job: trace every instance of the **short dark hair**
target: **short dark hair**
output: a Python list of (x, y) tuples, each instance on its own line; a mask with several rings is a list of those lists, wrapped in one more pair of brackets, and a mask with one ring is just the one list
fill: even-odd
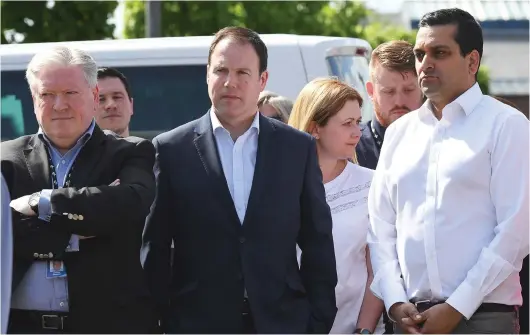
[(242, 27), (225, 27), (216, 33), (213, 41), (210, 46), (208, 57), (208, 65), (210, 65), (211, 56), (215, 48), (220, 41), (226, 38), (231, 38), (241, 43), (247, 43), (251, 45), (254, 49), (258, 56), (259, 60), (259, 72), (260, 74), (267, 70), (267, 63), (268, 55), (267, 48), (265, 44), (256, 32), (250, 29)]
[(450, 8), (446, 9), (442, 9), (430, 12), (424, 15), (419, 22), (419, 28), (423, 27), (454, 24), (458, 28), (454, 38), (460, 48), (461, 55), (465, 56), (475, 50), (479, 53), (479, 66), (482, 58), (483, 50), (483, 35), (481, 26), (473, 16), (468, 12), (458, 8)]
[(415, 56), (413, 50), (413, 45), (406, 41), (400, 40), (396, 40), (390, 41), (381, 44), (374, 49), (371, 56), (370, 67), (371, 71), (375, 66), (380, 65), (384, 68), (401, 73), (407, 72), (411, 72), (417, 75), (415, 67)]
[(98, 69), (97, 74), (97, 78), (98, 80), (106, 78), (118, 78), (122, 83), (129, 98), (130, 99), (132, 99), (131, 90), (130, 84), (124, 74), (117, 70), (117, 69), (110, 67), (102, 67)]

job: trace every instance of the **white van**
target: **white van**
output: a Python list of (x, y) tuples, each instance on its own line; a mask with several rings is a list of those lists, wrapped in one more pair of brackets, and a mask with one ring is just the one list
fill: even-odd
[[(206, 82), (206, 68), (209, 46), (214, 36), (178, 37), (30, 44), (0, 45), (1, 77), (1, 138), (5, 140), (36, 132), (38, 128), (33, 111), (32, 101), (25, 78), (25, 70), (32, 56), (37, 52), (58, 44), (67, 44), (85, 50), (93, 56), (99, 66), (117, 67), (130, 81), (134, 103), (134, 112), (130, 127), (132, 135), (149, 138), (199, 117), (210, 108)], [(368, 66), (371, 48), (368, 42), (360, 39), (352, 38), (274, 34), (263, 34), (262, 38), (268, 49), (268, 69), (270, 73), (266, 89), (288, 97), (294, 100), (305, 84), (316, 77), (335, 76), (357, 89), (364, 98), (363, 120), (372, 119), (372, 107), (365, 90), (365, 83), (368, 79)]]

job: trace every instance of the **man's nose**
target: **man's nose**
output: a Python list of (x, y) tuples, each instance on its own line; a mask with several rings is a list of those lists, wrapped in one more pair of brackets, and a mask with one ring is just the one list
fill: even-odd
[(405, 93), (403, 92), (399, 92), (395, 95), (395, 99), (394, 104), (397, 106), (403, 106), (405, 101)]
[(232, 73), (234, 72), (229, 72), (226, 76), (224, 84), (225, 87), (235, 87), (236, 83), (236, 74)]
[(116, 104), (114, 99), (110, 98), (109, 98), (105, 100), (104, 106), (106, 110), (109, 109), (114, 109), (116, 108)]
[(65, 98), (62, 94), (58, 94), (55, 96), (54, 105), (54, 110), (59, 111), (67, 109), (68, 105), (66, 101), (66, 96)]
[(416, 69), (418, 74), (425, 73), (431, 73), (434, 68), (434, 63), (432, 59), (429, 55), (426, 54), (421, 61), (417, 60), (416, 63)]

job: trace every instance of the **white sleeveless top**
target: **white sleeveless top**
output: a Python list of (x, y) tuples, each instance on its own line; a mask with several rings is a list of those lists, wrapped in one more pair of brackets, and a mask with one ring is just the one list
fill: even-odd
[[(338, 280), (336, 288), (336, 303), (338, 309), (334, 323), (330, 333), (335, 334), (352, 334), (356, 327), (359, 314), (363, 300), (368, 276), (366, 261), (366, 250), (369, 222), (367, 200), (373, 174), (373, 170), (348, 162), (342, 173), (333, 180), (325, 184), (326, 199), (331, 211), (333, 226), (333, 234)], [(375, 330), (375, 334), (384, 334), (384, 326), (382, 316)]]

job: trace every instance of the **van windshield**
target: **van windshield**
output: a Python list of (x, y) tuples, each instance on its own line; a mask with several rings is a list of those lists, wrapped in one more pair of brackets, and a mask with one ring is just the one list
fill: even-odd
[(337, 77), (338, 79), (347, 83), (358, 91), (363, 99), (362, 116), (364, 122), (372, 119), (373, 113), (373, 106), (366, 90), (366, 83), (369, 79), (369, 64), (367, 58), (363, 56), (343, 55), (339, 55), (337, 56), (330, 56), (326, 58), (330, 74)]
[[(186, 65), (184, 66), (150, 66), (124, 67), (118, 68), (127, 78), (131, 84), (134, 103), (134, 113), (131, 119), (130, 130), (131, 135), (151, 139), (155, 136), (199, 117), (206, 113), (210, 106), (206, 81), (206, 65)], [(10, 140), (24, 135), (36, 133), (39, 127), (34, 114), (32, 98), (25, 77), (25, 71), (2, 71), (0, 80), (1, 94), (1, 140)]]

